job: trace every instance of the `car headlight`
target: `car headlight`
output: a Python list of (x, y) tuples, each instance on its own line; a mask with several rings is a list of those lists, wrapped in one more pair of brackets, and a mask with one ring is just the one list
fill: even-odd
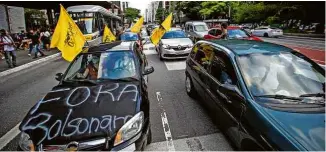
[(194, 46), (191, 44), (190, 44), (186, 47), (191, 48)]
[(168, 49), (170, 49), (170, 46), (168, 45), (163, 45), (163, 48)]
[(20, 140), (19, 141), (19, 145), (22, 150), (27, 151), (35, 151), (35, 147), (32, 140), (31, 140), (29, 135), (27, 133), (23, 132), (21, 132)]
[(139, 112), (126, 123), (121, 127), (117, 133), (116, 138), (115, 136), (114, 146), (118, 145), (128, 140), (138, 134), (141, 130), (143, 126), (144, 120), (144, 116), (143, 112)]

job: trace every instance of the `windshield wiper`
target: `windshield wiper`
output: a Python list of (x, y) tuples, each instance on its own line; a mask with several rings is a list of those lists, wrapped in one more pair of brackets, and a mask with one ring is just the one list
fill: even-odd
[(282, 95), (262, 95), (258, 96), (254, 96), (257, 97), (271, 98), (280, 99), (284, 99), (295, 100), (300, 101), (304, 99), (301, 98), (288, 96)]
[(298, 96), (301, 97), (325, 97), (325, 93), (314, 93), (310, 94), (305, 94)]
[(132, 77), (127, 77), (127, 78), (113, 79), (104, 78), (100, 78), (97, 80), (108, 81), (123, 81), (127, 82), (134, 81), (139, 81), (139, 79)]
[(98, 83), (94, 80), (84, 79), (70, 79), (72, 80), (68, 80), (68, 82), (85, 82), (96, 85)]

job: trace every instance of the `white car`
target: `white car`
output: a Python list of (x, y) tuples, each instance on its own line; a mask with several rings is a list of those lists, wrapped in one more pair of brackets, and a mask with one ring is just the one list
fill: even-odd
[(257, 36), (272, 37), (276, 37), (283, 36), (283, 30), (281, 29), (270, 27), (259, 27), (251, 31), (253, 35)]

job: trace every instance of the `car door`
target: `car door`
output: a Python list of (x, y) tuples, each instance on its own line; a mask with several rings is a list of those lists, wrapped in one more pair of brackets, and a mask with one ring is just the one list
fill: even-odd
[(238, 81), (233, 65), (228, 55), (223, 50), (218, 48), (214, 48), (214, 52), (215, 52), (214, 56), (212, 60), (208, 71), (210, 75), (206, 82), (208, 86), (208, 101), (213, 103), (215, 113), (215, 117), (218, 121), (222, 123), (227, 135), (231, 138), (230, 139), (239, 145), (239, 130), (240, 118), (245, 109), (244, 103), (244, 99), (242, 99), (230, 93), (225, 92), (222, 87), (225, 85), (230, 85), (237, 86), (241, 90), (238, 85)]
[(216, 37), (216, 29), (212, 29), (208, 32), (208, 36), (207, 39), (215, 39)]
[(207, 55), (208, 54), (203, 51), (207, 51), (207, 47), (203, 47), (209, 45), (205, 43), (197, 43), (193, 48), (193, 50), (191, 54), (190, 53), (191, 58), (190, 61), (187, 62), (188, 66), (190, 69), (191, 73), (189, 73), (192, 77), (192, 79), (194, 86), (196, 89), (199, 95), (203, 98), (205, 98), (206, 94), (206, 93), (204, 90), (208, 87), (206, 83), (205, 82), (208, 76), (207, 70), (208, 66), (209, 63), (206, 61)]

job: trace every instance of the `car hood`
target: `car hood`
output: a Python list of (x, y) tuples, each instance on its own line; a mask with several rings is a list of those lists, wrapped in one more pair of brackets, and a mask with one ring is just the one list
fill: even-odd
[(80, 86), (76, 87), (60, 86), (55, 87), (41, 100), (33, 107), (30, 110), (23, 120), (20, 126), (20, 130), (30, 135), (31, 138), (36, 145), (42, 144), (47, 145), (56, 144), (54, 145), (66, 144), (72, 141), (83, 141), (96, 138), (105, 137), (109, 137), (113, 138), (117, 131), (131, 118), (135, 115), (137, 111), (136, 106), (139, 102), (139, 83), (135, 82), (111, 83), (105, 83), (94, 86)]
[(178, 38), (174, 39), (161, 39), (162, 43), (162, 44), (166, 45), (175, 46), (180, 46), (178, 45), (184, 46), (191, 45), (194, 43), (188, 38)]
[(285, 130), (287, 134), (294, 138), (297, 141), (294, 143), (298, 143), (297, 142), (307, 150), (310, 151), (325, 151), (325, 113), (301, 113), (281, 111), (275, 110), (268, 108), (265, 107), (264, 109), (268, 114), (273, 119)]

